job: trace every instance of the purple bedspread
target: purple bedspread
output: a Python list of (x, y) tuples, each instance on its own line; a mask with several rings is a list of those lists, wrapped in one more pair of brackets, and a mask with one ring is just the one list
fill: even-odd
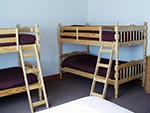
[[(0, 90), (6, 89), (19, 86), (24, 86), (25, 84), (23, 76), (23, 73), (22, 68), (18, 67), (10, 67), (12, 68), (0, 69)], [(37, 81), (36, 77), (37, 76), (33, 74), (29, 74), (27, 75), (29, 84), (33, 83)]]
[[(88, 72), (94, 74), (96, 64), (97, 60), (97, 56), (85, 54), (81, 54), (83, 55), (75, 55), (67, 58), (63, 61), (62, 66), (63, 67), (68, 67), (79, 70), (86, 72)], [(114, 75), (115, 69), (114, 71), (115, 61), (113, 61), (111, 70), (110, 77), (112, 79), (114, 79)], [(99, 68), (99, 75), (104, 76), (106, 76), (106, 73), (107, 69), (105, 68)], [(109, 60), (107, 59), (101, 58), (101, 63), (103, 63), (108, 64)], [(125, 63), (124, 61), (120, 61), (119, 64), (124, 63)]]

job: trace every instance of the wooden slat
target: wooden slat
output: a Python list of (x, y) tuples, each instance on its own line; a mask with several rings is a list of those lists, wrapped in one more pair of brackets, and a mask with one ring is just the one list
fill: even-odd
[(81, 31), (99, 31), (99, 30), (101, 26), (87, 26), (85, 27), (78, 27), (78, 30)]
[(122, 74), (123, 78), (124, 79), (126, 75), (125, 70), (127, 68), (123, 68), (123, 76)]
[(76, 30), (76, 27), (65, 26), (61, 26), (60, 29), (61, 30), (71, 30), (69, 31), (73, 30)]
[(16, 37), (12, 37), (10, 38), (0, 38), (0, 43), (14, 43), (15, 42), (16, 44), (17, 39), (16, 41)]
[(29, 44), (31, 45), (22, 45), (22, 49), (23, 51), (26, 50), (34, 50), (35, 48), (34, 44)]
[(90, 96), (91, 95), (92, 96), (96, 96), (102, 98), (103, 96), (102, 95), (95, 92), (91, 92)]
[(7, 28), (9, 29), (5, 28), (4, 29), (0, 29), (0, 35), (11, 34), (16, 34), (16, 30), (18, 29), (14, 28)]
[(77, 34), (74, 32), (61, 32), (60, 35), (63, 36), (74, 36), (74, 38)]
[(4, 47), (0, 47), (0, 54), (2, 54), (14, 52), (18, 52), (17, 47), (18, 46), (8, 46)]
[[(96, 76), (95, 76), (94, 80), (101, 83), (106, 83), (106, 80), (98, 75)], [(102, 76), (102, 75), (101, 74), (101, 76)]]
[(45, 100), (41, 100), (33, 103), (33, 107), (36, 107), (47, 103), (46, 102)]
[(97, 65), (100, 67), (108, 68), (110, 66), (108, 64), (98, 63)]
[(136, 61), (131, 61), (127, 63), (124, 63), (118, 66), (118, 69), (121, 69), (129, 67), (135, 65), (144, 63), (143, 62), (143, 60), (140, 60)]
[(97, 33), (98, 34), (94, 33), (80, 33), (76, 34), (78, 33), (68, 32), (61, 32), (60, 35), (63, 36), (67, 36), (76, 37), (76, 36), (80, 37), (84, 37), (89, 38), (87, 37), (94, 38), (99, 38), (99, 34)]
[(39, 72), (39, 68), (35, 68), (31, 69), (27, 69), (26, 72), (27, 74), (31, 73), (35, 73)]
[(84, 45), (82, 44), (87, 45), (91, 45), (100, 46), (100, 42), (99, 41), (87, 40), (83, 40), (69, 39), (61, 39), (61, 42), (65, 43), (78, 44)]
[(14, 94), (21, 93), (26, 91), (26, 87), (25, 86), (21, 86), (19, 87), (11, 88), (3, 90), (0, 90), (0, 97), (8, 96)]
[(78, 30), (83, 31), (99, 31), (100, 27), (103, 29), (109, 29), (114, 30), (114, 26), (100, 25), (95, 26), (89, 25), (91, 26), (75, 26), (77, 27), (73, 26), (62, 26), (61, 25), (60, 30), (76, 30), (78, 27)]
[(24, 52), (23, 57), (32, 57), (37, 55), (34, 53), (25, 53)]
[[(63, 67), (65, 68), (61, 68), (61, 71), (72, 73), (78, 75), (91, 79), (93, 79), (93, 74), (86, 72), (75, 69), (67, 67)], [(109, 78), (108, 81), (109, 84), (113, 85), (115, 82), (115, 80)], [(105, 79), (105, 77), (100, 77), (103, 79)]]
[(31, 90), (38, 89), (42, 88), (42, 85), (39, 83), (35, 83), (31, 85), (29, 85), (29, 89)]
[(140, 45), (144, 44), (144, 40), (136, 40), (138, 41), (134, 41), (122, 42), (123, 43), (119, 42), (119, 45), (120, 47), (125, 46), (131, 46), (138, 45), (142, 44)]
[(129, 25), (131, 26), (128, 25), (126, 26), (118, 26), (118, 30), (121, 31), (129, 31), (142, 30), (144, 29), (144, 26), (139, 26), (141, 25), (137, 26), (139, 25), (134, 26), (136, 25)]
[(95, 27), (97, 26), (83, 26), (85, 27), (78, 26), (74, 27), (70, 26), (62, 26), (61, 25), (60, 30), (66, 30), (68, 31), (71, 30), (69, 31), (76, 30), (78, 29), (80, 31), (99, 31), (99, 28), (100, 26)]
[(94, 38), (100, 38), (98, 32), (97, 34), (95, 33), (78, 33), (78, 36), (81, 37), (86, 37), (89, 38), (87, 37)]
[(105, 49), (100, 50), (105, 53), (111, 53), (111, 50)]
[[(0, 90), (0, 97), (2, 97), (14, 94), (21, 93), (26, 91), (26, 86), (18, 86), (20, 87), (16, 87), (3, 90)], [(32, 90), (37, 89), (37, 87), (38, 85), (41, 89), (41, 85), (40, 87), (39, 83), (34, 83), (29, 85), (31, 91)]]

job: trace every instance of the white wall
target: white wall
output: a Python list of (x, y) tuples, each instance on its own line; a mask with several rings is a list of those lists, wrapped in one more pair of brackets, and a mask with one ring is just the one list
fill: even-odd
[[(44, 76), (58, 73), (58, 56), (57, 31), (57, 27), (58, 23), (67, 24), (82, 24), (86, 22), (87, 22), (88, 12), (88, 4), (87, 0), (35, 0), (0, 0), (0, 28), (5, 27), (15, 27), (17, 23), (18, 24), (23, 25), (21, 26), (27, 25), (31, 26), (37, 23), (40, 25), (41, 46), (41, 59), (43, 72)], [(16, 58), (17, 54), (12, 54), (10, 55), (0, 55), (0, 68), (6, 67), (8, 66), (12, 66), (16, 64), (16, 60), (11, 60)]]
[[(150, 1), (148, 0), (110, 0), (88, 0), (88, 22), (91, 24), (112, 24), (112, 25), (118, 22), (121, 24), (143, 24), (145, 20), (146, 21), (149, 22), (150, 20), (150, 13), (149, 15), (150, 7), (149, 8)], [(141, 54), (142, 48), (143, 47), (133, 47), (129, 48), (127, 47), (125, 48), (121, 48), (121, 59), (128, 59), (126, 60), (136, 59), (142, 57), (142, 52)], [(95, 49), (96, 48), (91, 48), (91, 49), (95, 55), (96, 54)], [(150, 47), (148, 45), (148, 52)], [(149, 26), (149, 23), (148, 24)], [(149, 36), (148, 37), (149, 39)], [(149, 52), (148, 53), (149, 55)]]

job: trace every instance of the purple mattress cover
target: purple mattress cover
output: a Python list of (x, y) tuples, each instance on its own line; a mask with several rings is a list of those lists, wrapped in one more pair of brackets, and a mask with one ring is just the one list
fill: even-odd
[[(0, 69), (0, 90), (2, 90), (15, 87), (20, 86), (24, 86), (25, 84), (23, 74), (22, 68), (20, 67), (10, 67), (12, 68)], [(37, 82), (37, 80), (36, 75), (32, 74), (29, 74), (27, 75), (28, 81), (29, 84)]]
[[(97, 60), (97, 56), (87, 54), (84, 54), (80, 55), (75, 55), (67, 58), (63, 61), (62, 66), (63, 67), (68, 67), (79, 70), (93, 74), (94, 74), (96, 64)], [(114, 79), (114, 75), (115, 71), (114, 69), (115, 63), (114, 59), (113, 61), (110, 75), (111, 80), (112, 79)], [(105, 68), (101, 68), (100, 66), (99, 71), (99, 75), (103, 76), (107, 75), (106, 74), (107, 69)], [(107, 59), (101, 58), (101, 63), (103, 63), (108, 64), (109, 60)], [(126, 62), (123, 61), (119, 61), (119, 64), (124, 63)]]
[[(19, 44), (21, 45), (30, 44), (34, 44), (36, 40), (35, 36), (31, 34), (19, 34)], [(5, 46), (12, 46), (17, 44), (15, 43), (2, 43), (4, 44), (0, 43), (0, 47)], [(0, 38), (8, 38), (15, 37), (15, 35), (13, 34), (9, 34), (11, 35), (0, 35)]]

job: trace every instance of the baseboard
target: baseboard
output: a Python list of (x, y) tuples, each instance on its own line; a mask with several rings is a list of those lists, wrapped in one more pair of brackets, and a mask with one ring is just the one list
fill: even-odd
[(140, 79), (136, 79), (130, 82), (133, 82), (131, 83), (142, 86), (142, 80)]
[(42, 77), (44, 78), (44, 82), (45, 81), (55, 80), (60, 78), (60, 74), (53, 74), (55, 75), (50, 75)]
[[(48, 81), (53, 80), (60, 79), (60, 74), (59, 73), (57, 74), (45, 76), (43, 77), (44, 79), (44, 81)], [(63, 73), (63, 78), (66, 77), (71, 76), (75, 76), (72, 74), (65, 73), (64, 75)]]

